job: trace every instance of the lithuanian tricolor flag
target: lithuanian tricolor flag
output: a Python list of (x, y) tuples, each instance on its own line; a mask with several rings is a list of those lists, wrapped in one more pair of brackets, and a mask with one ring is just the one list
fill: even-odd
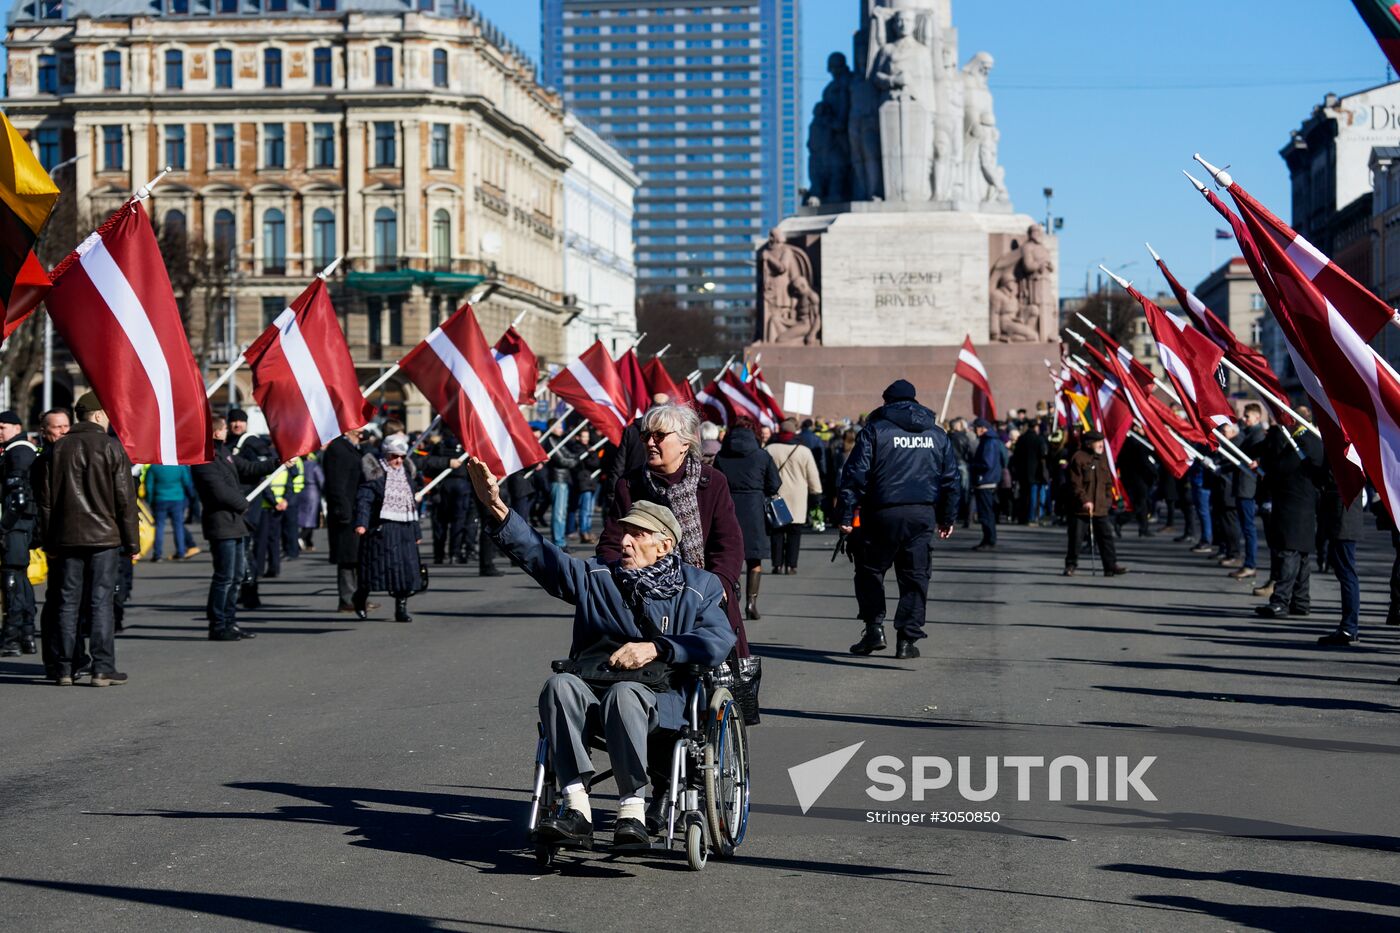
[(0, 225), (0, 316), (3, 320), (3, 332), (0, 339), (7, 338), (43, 299), (52, 283), (31, 249), (58, 198), (59, 191), (33, 154), (26, 142), (4, 115), (0, 114)]
[(1400, 73), (1400, 4), (1386, 0), (1353, 0), (1354, 5), (1373, 34), (1381, 48), (1393, 67)]

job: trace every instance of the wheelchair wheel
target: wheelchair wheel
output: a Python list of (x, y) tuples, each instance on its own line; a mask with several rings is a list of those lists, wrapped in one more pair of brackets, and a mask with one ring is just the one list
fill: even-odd
[(704, 767), (706, 810), (712, 843), (717, 857), (729, 857), (745, 836), (749, 806), (749, 773), (746, 736), (741, 711), (729, 690), (720, 687), (712, 694), (706, 733)]
[(556, 860), (557, 848), (553, 846), (542, 844), (537, 844), (535, 848), (535, 859), (538, 865), (542, 867), (549, 867), (553, 866)]
[(687, 862), (690, 870), (699, 871), (705, 867), (708, 857), (708, 847), (706, 843), (704, 829), (700, 822), (690, 822), (686, 827), (685, 835)]

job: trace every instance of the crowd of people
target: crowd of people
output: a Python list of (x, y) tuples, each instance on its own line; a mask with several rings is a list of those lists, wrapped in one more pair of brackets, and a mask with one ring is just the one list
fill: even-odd
[[(1342, 619), (1321, 644), (1349, 645), (1359, 638), (1359, 589), (1355, 553), (1367, 497), (1345, 505), (1316, 438), (1302, 427), (1266, 426), (1262, 407), (1250, 402), (1225, 432), (1250, 461), (1221, 457), (1202, 447), (1181, 479), (1161, 469), (1147, 444), (1131, 436), (1111, 463), (1102, 435), (1021, 410), (1001, 421), (955, 417), (940, 423), (902, 379), (887, 389), (883, 406), (850, 422), (784, 419), (776, 428), (741, 419), (725, 426), (701, 422), (694, 410), (658, 396), (615, 445), (595, 438), (589, 425), (532, 425), (549, 459), (500, 481), (500, 499), (558, 548), (593, 548), (603, 561), (620, 560), (621, 518), (642, 500), (671, 508), (681, 532), (675, 548), (681, 560), (719, 576), (740, 657), (748, 655), (744, 622), (759, 620), (762, 576), (799, 574), (803, 531), (837, 525), (855, 564), (855, 591), (865, 634), (851, 649), (859, 655), (885, 648), (883, 578), (893, 566), (900, 585), (898, 658), (918, 657), (932, 538), (976, 521), (981, 533), (973, 550), (996, 549), (1000, 524), (1064, 525), (1067, 535), (1064, 575), (1078, 575), (1081, 556), (1094, 551), (1106, 577), (1129, 572), (1117, 559), (1117, 540), (1128, 530), (1144, 537), (1167, 533), (1266, 600), (1257, 610), (1268, 618), (1309, 614), (1312, 569), (1333, 571), (1342, 586)], [(48, 676), (61, 685), (89, 673), (95, 686), (122, 682), (113, 643), (132, 584), (132, 558), (166, 559), (165, 528), (170, 528), (170, 559), (186, 560), (202, 552), (186, 525), (199, 524), (213, 563), (206, 608), (211, 641), (241, 641), (255, 636), (238, 624), (238, 612), (260, 608), (259, 582), (316, 547), (315, 531), (326, 528), (326, 558), (337, 567), (337, 610), (365, 620), (381, 608), (370, 596), (387, 594), (397, 622), (410, 622), (409, 599), (428, 585), (429, 565), (418, 548), (425, 523), (431, 531), (431, 565), (475, 564), (481, 576), (499, 576), (499, 548), (473, 489), (467, 450), (437, 423), (414, 438), (394, 417), (342, 435), (317, 454), (282, 464), (267, 438), (250, 433), (248, 414), (237, 407), (214, 419), (214, 457), (207, 465), (133, 468), (107, 426), (99, 400), (89, 392), (74, 409), (46, 411), (32, 440), (13, 411), (0, 413), (4, 619), (0, 656), (40, 653)], [(27, 571), (36, 548), (47, 554), (48, 597), (40, 614)], [(1387, 624), (1400, 625), (1400, 558), (1396, 559)], [(1257, 580), (1260, 526), (1270, 554), (1265, 580)], [(144, 549), (136, 514), (145, 500), (150, 546)]]

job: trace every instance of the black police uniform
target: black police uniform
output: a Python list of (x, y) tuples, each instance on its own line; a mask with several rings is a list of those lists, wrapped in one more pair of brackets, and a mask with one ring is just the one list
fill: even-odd
[[(262, 478), (274, 472), (279, 464), (269, 442), (262, 438), (245, 432), (233, 441), (235, 465), (242, 483), (242, 490), (246, 496), (261, 483)], [(258, 551), (257, 544), (261, 539), (263, 510), (260, 503), (255, 504), (243, 515), (250, 529), (250, 535), (244, 539), (245, 555), (245, 571), (240, 593), (240, 604), (249, 609), (258, 609), (261, 605), (258, 589), (258, 581), (262, 574), (262, 568), (256, 565), (256, 559), (265, 556)]]
[[(423, 470), (433, 474), (449, 471), (449, 476), (435, 487), (432, 494), (434, 498), (432, 512), (433, 552), (435, 564), (466, 562), (468, 553), (475, 550), (469, 535), (469, 519), (475, 517), (474, 500), (466, 465), (468, 455), (460, 442), (448, 435), (434, 445), (422, 465)], [(450, 465), (455, 458), (463, 463), (454, 470)]]
[(962, 490), (957, 458), (947, 434), (937, 425), (934, 413), (911, 398), (902, 398), (877, 409), (859, 435), (842, 472), (840, 493), (841, 525), (852, 525), (857, 507), (860, 511), (859, 545), (855, 552), (855, 591), (860, 617), (866, 625), (866, 636), (851, 650), (861, 655), (884, 647), (883, 623), (886, 609), (883, 578), (893, 564), (900, 594), (894, 622), (902, 652), (915, 656), (911, 643), (923, 637), (929, 573), (929, 549), (936, 527), (954, 524)]
[(36, 529), (38, 510), (30, 479), (30, 472), (37, 454), (36, 447), (21, 435), (6, 444), (0, 457), (0, 585), (4, 598), (4, 618), (0, 636), (0, 657), (36, 653), (35, 632), (36, 601), (28, 576), (29, 557)]

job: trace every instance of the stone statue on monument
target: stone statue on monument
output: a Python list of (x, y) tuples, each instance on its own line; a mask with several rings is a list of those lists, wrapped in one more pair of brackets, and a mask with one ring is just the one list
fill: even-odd
[[(934, 83), (932, 51), (919, 36), (920, 16), (917, 11), (900, 8), (887, 17), (885, 34), (888, 40), (880, 48), (871, 67), (870, 79), (881, 95), (879, 110), (880, 139), (885, 199), (891, 201), (920, 202), (932, 198)], [(879, 13), (872, 29), (878, 25)]]
[(837, 52), (829, 56), (827, 69), (832, 78), (823, 90), (820, 102), (816, 105), (808, 139), (810, 188), (808, 194), (808, 204), (848, 202), (852, 197), (852, 161), (850, 124), (851, 112), (851, 88), (854, 78), (843, 53)]
[(958, 64), (956, 40), (949, 30), (940, 32), (934, 40), (937, 58), (936, 107), (934, 118), (934, 164), (933, 197), (941, 201), (957, 201), (962, 199), (965, 185), (964, 156), (965, 135), (964, 130), (966, 92), (962, 74)]
[(816, 345), (820, 328), (820, 298), (813, 285), (814, 274), (811, 260), (804, 251), (786, 242), (781, 232), (774, 228), (759, 255), (759, 261), (765, 343)]
[(1010, 201), (1004, 181), (1004, 170), (998, 163), (999, 130), (996, 124), (988, 78), (994, 63), (992, 56), (985, 52), (978, 52), (963, 69), (963, 79), (965, 100), (964, 123), (964, 194), (970, 200), (980, 203)]
[(1053, 280), (1051, 275), (1055, 270), (1052, 252), (1045, 242), (1046, 233), (1039, 223), (1031, 225), (1027, 232), (1027, 240), (1021, 248), (1017, 272), (1021, 308), (1019, 322), (1030, 328), (1034, 335), (1026, 339), (1046, 339), (1042, 334), (1044, 322), (1054, 322), (1058, 304), (1053, 289)]

